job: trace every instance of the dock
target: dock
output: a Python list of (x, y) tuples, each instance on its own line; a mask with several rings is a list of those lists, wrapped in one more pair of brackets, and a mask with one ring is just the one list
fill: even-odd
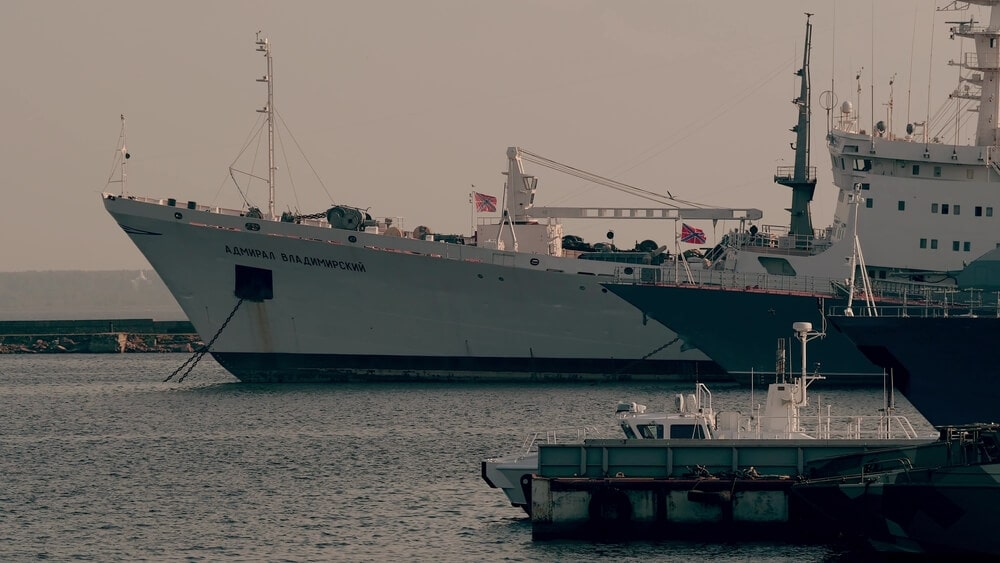
[(94, 353), (175, 352), (190, 353), (202, 347), (202, 341), (190, 321), (156, 321), (151, 319), (133, 318), (129, 319), (58, 320), (0, 321), (0, 354), (71, 353)]
[(701, 537), (713, 541), (768, 539), (799, 542), (851, 539), (908, 552), (1000, 554), (1000, 538), (992, 532), (994, 508), (1000, 500), (1000, 426), (942, 428), (940, 437), (923, 440), (591, 440), (576, 444), (540, 444), (537, 473), (530, 480), (532, 539), (578, 538), (622, 540)]

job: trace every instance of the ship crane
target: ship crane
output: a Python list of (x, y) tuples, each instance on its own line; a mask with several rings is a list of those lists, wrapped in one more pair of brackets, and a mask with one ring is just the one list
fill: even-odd
[[(662, 195), (559, 163), (517, 147), (509, 147), (507, 153), (509, 162), (503, 211), (517, 224), (540, 218), (591, 219), (727, 220), (752, 221), (762, 219), (762, 210), (751, 208), (744, 209), (712, 207), (675, 199), (670, 195)], [(526, 160), (533, 163), (667, 206), (663, 207), (534, 207), (534, 199), (538, 178), (524, 173), (523, 163)], [(683, 207), (670, 202), (676, 202), (692, 206)]]

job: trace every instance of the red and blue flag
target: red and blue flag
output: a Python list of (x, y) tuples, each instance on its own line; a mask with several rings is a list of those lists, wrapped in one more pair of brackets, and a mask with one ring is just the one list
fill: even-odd
[(493, 196), (474, 192), (474, 201), (476, 212), (496, 212), (497, 208), (497, 198)]
[(693, 227), (686, 224), (682, 224), (681, 237), (682, 242), (694, 244), (706, 244), (706, 237), (704, 231), (698, 228)]

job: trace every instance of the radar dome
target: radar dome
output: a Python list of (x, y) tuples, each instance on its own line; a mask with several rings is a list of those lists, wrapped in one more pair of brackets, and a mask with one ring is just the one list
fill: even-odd
[(812, 330), (813, 326), (810, 322), (794, 322), (793, 325), (793, 330), (798, 333), (804, 332), (808, 332)]
[(852, 113), (853, 109), (853, 105), (852, 104), (849, 100), (846, 100), (842, 103), (841, 108), (841, 112), (844, 114), (848, 114)]

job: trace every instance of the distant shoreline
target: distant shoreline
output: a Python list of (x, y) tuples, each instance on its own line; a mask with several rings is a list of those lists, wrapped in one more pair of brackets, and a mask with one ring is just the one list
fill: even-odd
[(203, 342), (189, 321), (154, 321), (150, 319), (102, 319), (97, 320), (11, 321), (0, 321), (0, 354), (77, 353), (166, 353), (173, 352), (190, 353), (202, 348)]

